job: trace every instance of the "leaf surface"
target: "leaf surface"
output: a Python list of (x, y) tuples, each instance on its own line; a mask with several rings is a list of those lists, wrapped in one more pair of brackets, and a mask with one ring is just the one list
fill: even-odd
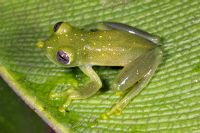
[[(47, 2), (42, 0), (16, 1), (1, 1), (0, 8), (0, 75), (27, 104), (33, 109), (50, 125), (58, 132), (158, 132), (191, 132), (200, 130), (200, 84), (199, 80), (200, 72), (200, 22), (200, 1), (196, 0), (187, 0), (183, 1), (179, 0), (151, 0), (145, 1), (133, 0), (113, 1), (109, 0), (93, 1), (72, 0), (64, 1), (60, 0)], [(59, 21), (66, 21), (70, 23), (74, 26), (81, 27), (88, 24), (101, 21), (114, 21), (128, 24), (144, 30), (161, 37), (163, 40), (161, 48), (164, 50), (164, 57), (162, 63), (159, 67), (150, 83), (126, 108), (121, 116), (113, 116), (109, 119), (96, 121), (100, 114), (110, 109), (113, 104), (120, 99), (109, 89), (110, 83), (119, 71), (108, 67), (96, 67), (95, 69), (103, 81), (104, 85), (103, 89), (96, 95), (85, 100), (76, 100), (70, 106), (70, 111), (63, 114), (58, 111), (58, 107), (63, 103), (63, 99), (54, 101), (48, 98), (49, 93), (56, 88), (61, 90), (75, 86), (82, 86), (88, 78), (77, 68), (69, 69), (59, 67), (49, 61), (42, 51), (36, 47), (37, 40), (42, 38), (45, 39), (51, 34), (51, 30), (54, 24)]]
[(16, 95), (0, 77), (0, 80), (0, 124), (0, 133), (16, 133), (16, 131), (22, 133), (46, 133), (48, 132), (47, 127), (36, 114), (21, 101)]

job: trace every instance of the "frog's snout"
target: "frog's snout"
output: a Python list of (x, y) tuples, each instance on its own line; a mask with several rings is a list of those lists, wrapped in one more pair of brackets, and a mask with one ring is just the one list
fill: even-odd
[(39, 39), (36, 45), (37, 45), (37, 47), (42, 49), (44, 46), (44, 41), (43, 41)]

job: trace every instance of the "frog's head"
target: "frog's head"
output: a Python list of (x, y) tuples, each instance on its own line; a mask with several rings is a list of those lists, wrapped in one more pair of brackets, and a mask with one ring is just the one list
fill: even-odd
[(77, 50), (75, 46), (72, 44), (74, 44), (74, 40), (72, 35), (74, 34), (72, 30), (72, 28), (68, 23), (64, 22), (60, 22), (56, 23), (53, 30), (54, 30), (53, 34), (47, 39), (45, 41), (39, 40), (37, 44), (38, 47), (43, 49), (48, 58), (55, 63), (66, 67), (73, 67), (78, 65), (77, 61), (75, 60), (77, 52)]

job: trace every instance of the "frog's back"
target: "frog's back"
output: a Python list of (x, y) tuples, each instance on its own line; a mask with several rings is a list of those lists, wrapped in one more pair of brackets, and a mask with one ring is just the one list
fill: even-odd
[(155, 44), (141, 37), (125, 32), (117, 30), (110, 30), (108, 31), (100, 31), (87, 33), (88, 35), (87, 42), (84, 47), (87, 52), (86, 57), (87, 61), (94, 65), (109, 66), (123, 66), (130, 62), (144, 53), (156, 46)]

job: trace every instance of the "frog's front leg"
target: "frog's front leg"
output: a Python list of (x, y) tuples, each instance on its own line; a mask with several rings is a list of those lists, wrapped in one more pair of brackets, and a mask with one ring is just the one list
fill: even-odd
[(110, 111), (102, 115), (102, 118), (106, 119), (108, 117), (112, 114), (120, 114), (122, 110), (131, 100), (132, 99), (140, 93), (143, 88), (147, 85), (154, 73), (157, 67), (161, 61), (162, 55), (162, 51), (157, 47), (143, 55), (139, 57), (135, 60), (130, 63), (124, 67), (120, 73), (119, 73), (112, 86), (112, 90), (113, 88), (118, 93), (122, 92), (121, 93), (128, 90), (127, 94), (117, 103), (114, 105)]
[(69, 89), (66, 94), (67, 98), (65, 102), (60, 108), (59, 110), (62, 112), (64, 112), (71, 102), (72, 100), (79, 99), (85, 99), (93, 95), (102, 87), (102, 83), (99, 77), (96, 73), (92, 68), (92, 66), (88, 65), (84, 65), (79, 67), (83, 73), (87, 75), (90, 79), (90, 81), (82, 88), (74, 90), (75, 89)]

